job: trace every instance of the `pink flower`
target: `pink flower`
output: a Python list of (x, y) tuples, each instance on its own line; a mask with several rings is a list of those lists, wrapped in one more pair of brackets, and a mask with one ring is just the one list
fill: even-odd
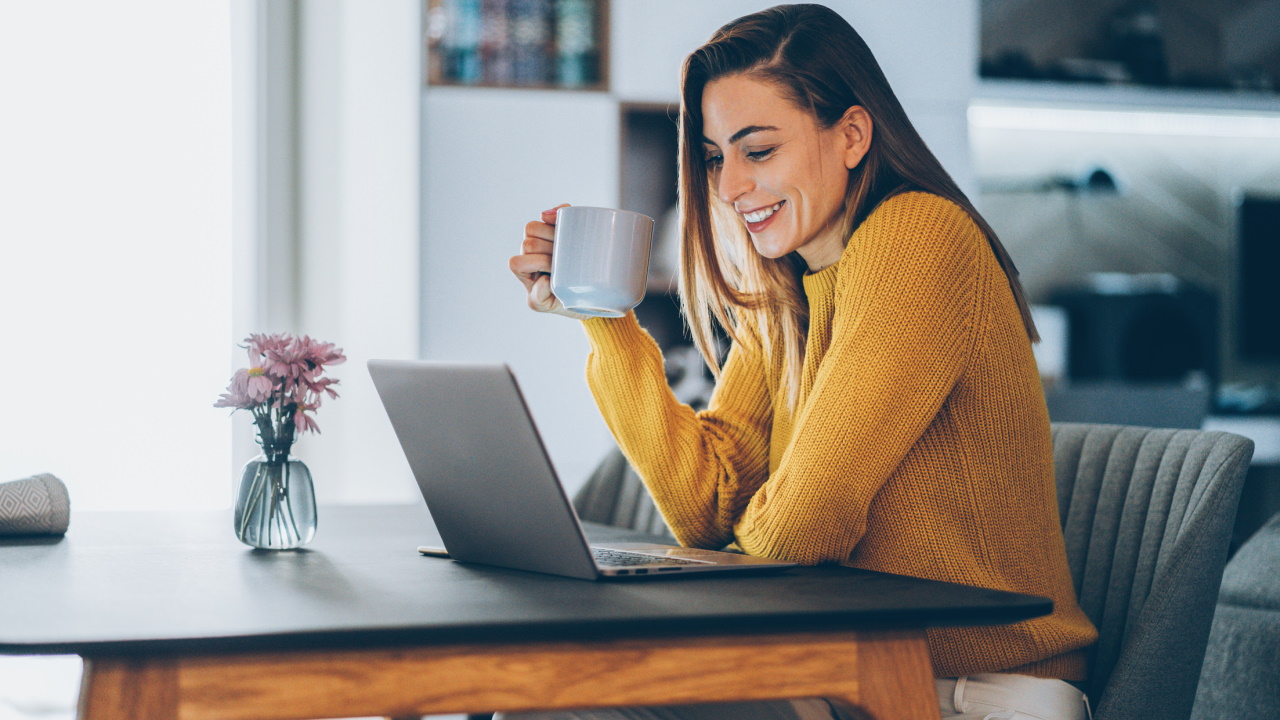
[(236, 397), (242, 397), (256, 405), (265, 402), (270, 398), (274, 383), (271, 379), (265, 376), (261, 368), (237, 369), (227, 390)]
[(313, 381), (326, 365), (340, 364), (346, 360), (345, 355), (334, 344), (312, 340), (308, 335), (300, 338), (277, 339), (273, 338), (258, 343), (263, 349), (264, 360), (263, 365), (264, 369), (273, 376), (290, 380), (298, 380), (305, 377), (309, 381)]
[(313, 416), (325, 396), (337, 399), (336, 379), (322, 377), (326, 366), (344, 363), (346, 358), (341, 349), (330, 343), (284, 333), (266, 334), (254, 333), (244, 339), (250, 367), (235, 372), (225, 394), (221, 395), (215, 406), (251, 410), (263, 443), (292, 442), (296, 435), (306, 432), (320, 432)]
[(273, 384), (270, 379), (264, 376), (261, 368), (252, 368), (247, 370), (241, 369), (236, 371), (227, 389), (227, 393), (223, 394), (214, 407), (230, 407), (242, 409), (250, 409), (267, 401), (270, 397)]
[(271, 378), (267, 377), (262, 367), (252, 367), (247, 370), (237, 371), (236, 378), (242, 377), (241, 372), (244, 375), (247, 395), (259, 403), (267, 401), (270, 397), (274, 384)]
[(310, 402), (310, 393), (306, 387), (297, 383), (285, 381), (282, 392), (279, 397), (280, 408), (286, 405), (304, 406), (305, 405), (318, 407), (318, 403), (314, 403)]
[(306, 356), (314, 365), (317, 370), (326, 365), (334, 365), (344, 363), (346, 358), (341, 349), (330, 343), (312, 340), (309, 336), (303, 336), (301, 343), (304, 347)]
[(298, 434), (310, 431), (321, 433), (313, 418), (305, 413), (309, 410), (313, 410), (314, 406), (309, 406), (303, 403), (299, 403), (293, 419)]
[(313, 394), (318, 405), (321, 395), (326, 394), (331, 398), (338, 398), (338, 393), (331, 386), (338, 384), (339, 380), (331, 378), (315, 378), (316, 371), (302, 375), (302, 382), (307, 388), (309, 392)]
[(245, 340), (250, 359), (251, 365), (260, 365), (260, 358), (266, 355), (268, 351), (286, 347), (291, 340), (290, 336), (282, 334), (251, 334)]
[(311, 369), (305, 354), (305, 349), (295, 340), (284, 345), (268, 348), (264, 354), (263, 366), (266, 371), (279, 378), (295, 380), (305, 371)]
[(251, 409), (260, 403), (253, 400), (242, 392), (238, 392), (234, 387), (229, 387), (228, 392), (220, 395), (220, 399), (214, 405), (214, 407), (223, 408), (246, 409)]

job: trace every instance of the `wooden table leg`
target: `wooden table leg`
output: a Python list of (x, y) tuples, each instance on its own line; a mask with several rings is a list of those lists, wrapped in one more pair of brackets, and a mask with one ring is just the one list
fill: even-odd
[(171, 658), (120, 657), (85, 657), (78, 711), (78, 720), (177, 720), (179, 703), (177, 663)]
[(858, 694), (856, 698), (828, 697), (834, 702), (841, 702), (855, 717), (879, 720), (913, 720), (919, 718), (940, 718), (940, 712), (926, 639), (922, 633), (913, 637), (891, 636), (864, 637), (859, 645)]

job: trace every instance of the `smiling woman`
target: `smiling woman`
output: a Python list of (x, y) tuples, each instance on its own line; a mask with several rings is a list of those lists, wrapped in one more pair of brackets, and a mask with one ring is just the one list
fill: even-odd
[[(586, 376), (605, 420), (678, 540), (688, 546), (718, 548), (732, 543), (746, 553), (811, 565), (829, 563), (1053, 598), (1052, 615), (1001, 627), (931, 629), (929, 642), (944, 717), (976, 717), (1013, 711), (1053, 720), (1085, 718), (1083, 696), (1070, 682), (1086, 679), (1085, 649), (1097, 635), (1075, 598), (1059, 524), (1047, 412), (1031, 346), (1037, 336), (1012, 262), (992, 231), (921, 140), (865, 43), (849, 24), (824, 5), (785, 5), (741, 18), (721, 28), (685, 60), (680, 121), (681, 298), (695, 341), (718, 378), (714, 394), (702, 413), (679, 403), (666, 385), (661, 352), (632, 316), (581, 320), (592, 347)], [(550, 267), (555, 215), (527, 224), (521, 253), (510, 261), (535, 310), (565, 313), (541, 276)], [(830, 719), (834, 710), (819, 702), (776, 703), (618, 712), (621, 717)], [(717, 322), (733, 341), (723, 365), (714, 351), (712, 325)]]

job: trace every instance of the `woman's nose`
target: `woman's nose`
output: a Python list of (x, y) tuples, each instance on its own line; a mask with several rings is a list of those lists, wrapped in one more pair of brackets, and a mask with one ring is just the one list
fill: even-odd
[(720, 200), (727, 204), (732, 204), (735, 200), (748, 192), (753, 188), (751, 178), (743, 164), (726, 157), (720, 171), (717, 189)]

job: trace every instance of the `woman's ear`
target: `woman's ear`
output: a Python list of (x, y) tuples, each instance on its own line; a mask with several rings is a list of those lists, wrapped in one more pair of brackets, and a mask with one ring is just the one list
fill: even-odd
[(863, 158), (869, 150), (873, 133), (873, 122), (868, 112), (861, 106), (851, 106), (845, 113), (838, 123), (844, 139), (845, 167), (850, 170), (858, 166)]

